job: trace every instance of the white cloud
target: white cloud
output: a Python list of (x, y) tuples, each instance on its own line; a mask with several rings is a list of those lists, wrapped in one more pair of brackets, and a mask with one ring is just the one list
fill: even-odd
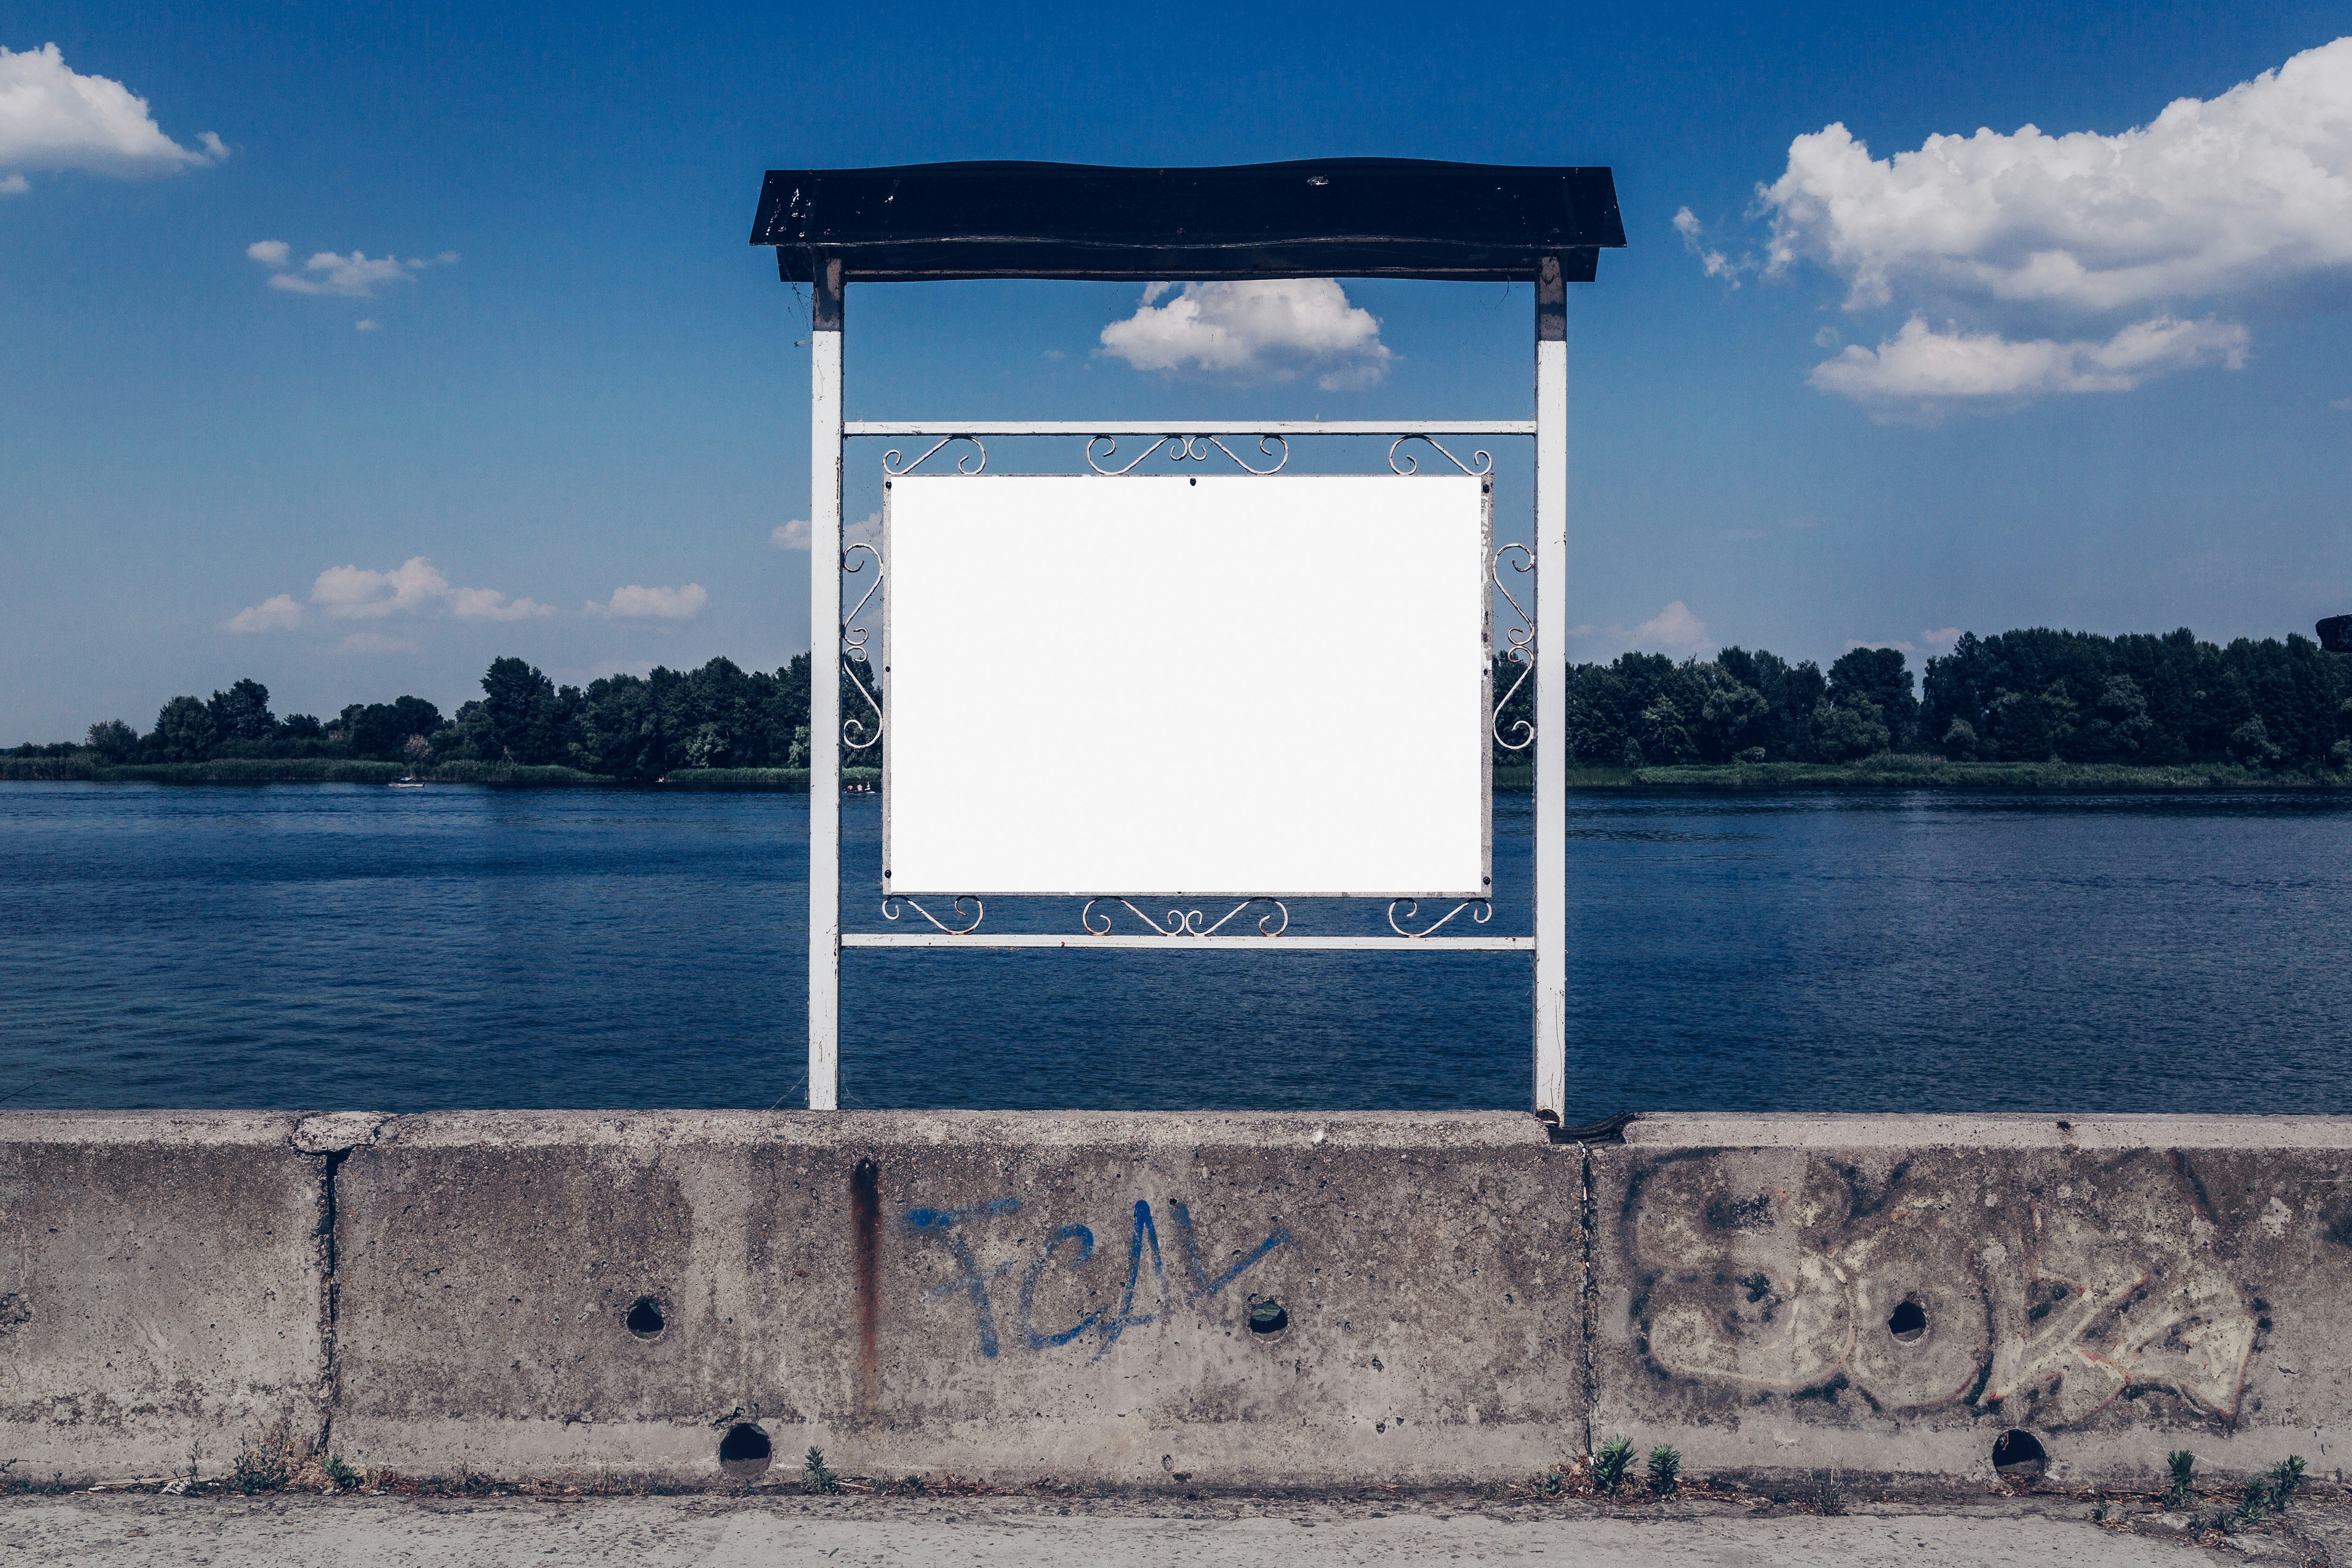
[(1919, 151), (1875, 162), (1842, 123), (1793, 141), (1787, 172), (1759, 197), (1772, 216), (1771, 268), (1782, 271), (1799, 258), (1814, 260), (1847, 280), (1851, 307), (1885, 304), (1900, 287), (1926, 283), (1958, 293), (2102, 311), (2179, 298), (2248, 291), (2352, 263), (2352, 36), (2305, 52), (2212, 99), (2177, 99), (2151, 123), (2111, 136), (2084, 131), (2049, 137), (2030, 124), (2012, 134), (1932, 135)]
[[(1856, 397), (1975, 398), (2122, 390), (2187, 365), (2244, 363), (2244, 329), (2221, 319), (2180, 320), (2174, 312), (2188, 300), (2252, 298), (2344, 277), (2352, 267), (2352, 36), (2310, 50), (2210, 99), (2177, 99), (2149, 123), (2112, 135), (2083, 131), (2052, 136), (2029, 124), (2011, 134), (1931, 135), (1919, 149), (1879, 160), (1840, 122), (1792, 141), (1786, 172), (1759, 193), (1758, 210), (1771, 219), (1769, 273), (1810, 260), (1843, 280), (1847, 309), (1935, 307), (1993, 329), (2030, 311), (2042, 319), (2107, 318), (2080, 338), (2011, 340), (1985, 329), (1932, 334), (1916, 319), (1895, 341), (1895, 357), (1850, 348), (1815, 371), (1813, 385)], [(2142, 318), (2114, 329), (2124, 312)]]
[(421, 555), (387, 572), (350, 566), (329, 568), (317, 575), (310, 596), (311, 602), (323, 606), (329, 615), (340, 618), (376, 618), (404, 610), (414, 610), (445, 596), (450, 588), (446, 576)]
[(2352, 412), (2352, 398), (2345, 398), (2332, 401), (2329, 405), (2333, 410)]
[[(774, 548), (789, 550), (808, 550), (812, 543), (812, 525), (809, 519), (795, 518), (772, 528), (770, 542)], [(845, 548), (856, 544), (879, 544), (881, 515), (878, 509), (856, 521), (845, 521), (842, 537)]]
[(630, 585), (616, 589), (607, 604), (588, 603), (585, 608), (590, 612), (614, 618), (648, 618), (683, 620), (696, 617), (708, 601), (708, 593), (699, 584), (690, 583), (680, 588)]
[(1241, 380), (1286, 381), (1312, 372), (1324, 391), (1357, 390), (1379, 383), (1394, 357), (1379, 339), (1380, 323), (1369, 311), (1349, 304), (1340, 285), (1329, 278), (1185, 284), (1166, 305), (1155, 304), (1175, 286), (1158, 282), (1148, 287), (1134, 316), (1105, 327), (1099, 337), (1105, 351), (1141, 371), (1172, 371), (1185, 369)]
[(26, 194), (29, 190), (29, 183), (23, 174), (11, 174), (0, 179), (0, 196)]
[(553, 608), (524, 597), (509, 601), (503, 593), (490, 589), (452, 587), (445, 574), (420, 555), (386, 572), (346, 565), (325, 570), (315, 580), (310, 600), (336, 619), (377, 619), (401, 612), (415, 612), (439, 605), (459, 620), (508, 622), (551, 614)]
[(1874, 640), (1849, 639), (1844, 645), (1847, 651), (1862, 649), (1893, 649), (1908, 654), (1915, 653), (1918, 649), (1909, 641), (1880, 639)]
[(290, 594), (278, 594), (264, 601), (260, 604), (244, 609), (224, 624), (226, 630), (236, 632), (257, 632), (292, 628), (300, 624), (303, 617), (302, 610)]
[(1956, 626), (1940, 629), (1925, 629), (1920, 634), (1920, 645), (1930, 653), (1949, 653), (1956, 645), (1962, 633), (1961, 628)]
[(553, 608), (525, 597), (508, 601), (502, 592), (488, 589), (456, 588), (447, 591), (446, 599), (451, 614), (459, 620), (509, 622), (553, 614)]
[[(20, 170), (72, 170), (122, 176), (160, 173), (215, 163), (226, 156), (228, 149), (215, 133), (205, 132), (197, 149), (181, 145), (162, 131), (145, 102), (116, 79), (78, 73), (66, 66), (58, 47), (53, 43), (21, 53), (0, 46), (0, 167)], [(0, 192), (21, 194), (27, 185), (19, 172), (0, 183)]]
[(1681, 600), (1676, 600), (1664, 606), (1657, 615), (1633, 628), (1631, 637), (1634, 645), (1672, 653), (1695, 653), (1711, 644), (1707, 625), (1695, 615)]
[(2235, 371), (2247, 361), (2248, 334), (2242, 326), (2212, 319), (2184, 322), (2164, 315), (2126, 327), (2106, 340), (2012, 340), (1990, 332), (1970, 333), (1953, 325), (1940, 333), (1914, 315), (1893, 340), (1883, 340), (1875, 350), (1850, 344), (1839, 356), (1816, 366), (1808, 378), (1815, 387), (1865, 402), (1928, 403), (1946, 399), (2018, 398), (2045, 393), (2127, 391), (2165, 371), (2219, 361)]
[(381, 329), (381, 323), (373, 319), (361, 319), (355, 322), (355, 329), (362, 332), (373, 332)]
[(404, 260), (390, 255), (372, 259), (357, 249), (348, 256), (330, 251), (312, 254), (299, 271), (291, 268), (290, 246), (281, 240), (265, 240), (250, 243), (245, 251), (248, 257), (272, 269), (268, 284), (274, 288), (308, 295), (328, 295), (350, 298), (372, 298), (378, 286), (410, 280), (428, 267), (454, 264), (459, 259), (457, 253), (445, 251), (431, 260), (412, 257)]
[(1707, 246), (1703, 239), (1704, 226), (1686, 205), (1677, 210), (1672, 222), (1689, 253), (1699, 259), (1706, 277), (1725, 278), (1731, 288), (1740, 287), (1738, 273), (1754, 269), (1759, 264), (1750, 256), (1734, 261), (1722, 250)]

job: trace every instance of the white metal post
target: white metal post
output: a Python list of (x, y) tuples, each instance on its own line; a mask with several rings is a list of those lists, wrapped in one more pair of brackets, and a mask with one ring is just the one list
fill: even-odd
[(840, 926), (841, 717), (840, 713), (844, 288), (841, 260), (828, 256), (816, 267), (812, 319), (810, 628), (811, 632), (808, 1047), (808, 1109), (837, 1109)]
[(1534, 778), (1535, 809), (1535, 889), (1534, 1109), (1566, 1122), (1566, 909), (1565, 798), (1568, 591), (1565, 287), (1559, 256), (1547, 256), (1540, 263), (1537, 291), (1535, 507), (1537, 544)]

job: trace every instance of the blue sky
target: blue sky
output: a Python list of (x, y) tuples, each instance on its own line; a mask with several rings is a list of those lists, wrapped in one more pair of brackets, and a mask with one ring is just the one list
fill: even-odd
[[(412, 692), (454, 708), (494, 653), (519, 653), (563, 680), (724, 654), (770, 667), (806, 647), (806, 554), (776, 539), (807, 507), (805, 309), (745, 240), (762, 169), (985, 157), (1177, 165), (1357, 154), (1614, 166), (1630, 240), (1570, 301), (1576, 657), (1741, 643), (1826, 661), (1859, 640), (1936, 650), (1940, 633), (2023, 625), (2283, 635), (2352, 601), (2352, 47), (2342, 5), (1717, 7), (1271, 8), (1238, 28), (1219, 15), (1070, 8), (213, 7), (6, 4), (0, 162), (0, 740), (60, 738), (253, 674), (289, 713)], [(1073, 285), (866, 286), (849, 299), (852, 415), (1517, 417), (1530, 405), (1528, 290), (1343, 281), (1344, 297), (1266, 302)], [(1503, 537), (1528, 501), (1523, 442), (1501, 447)], [(877, 451), (851, 447), (851, 511), (875, 504)], [(1214, 323), (1229, 361), (1197, 351)]]

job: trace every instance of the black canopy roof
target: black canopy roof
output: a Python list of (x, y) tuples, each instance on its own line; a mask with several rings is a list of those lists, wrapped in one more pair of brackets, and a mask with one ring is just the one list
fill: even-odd
[(1031, 162), (951, 162), (858, 170), (769, 171), (750, 243), (775, 247), (785, 281), (813, 281), (820, 257), (840, 257), (845, 282), (1002, 277), (1132, 280), (1192, 280), (1347, 276), (1505, 282), (1533, 279), (1542, 257), (1558, 256), (1567, 282), (1594, 278), (1598, 248), (1626, 245), (1610, 168), (1524, 167), (1381, 159), (1344, 159), (1239, 166), (1158, 169)]

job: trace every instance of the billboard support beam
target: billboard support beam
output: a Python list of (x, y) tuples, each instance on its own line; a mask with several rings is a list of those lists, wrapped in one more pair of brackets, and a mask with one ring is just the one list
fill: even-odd
[(839, 1044), (841, 742), (841, 559), (843, 450), (843, 332), (845, 287), (840, 258), (829, 257), (815, 270), (811, 328), (810, 771), (808, 1012), (808, 1107), (814, 1111), (837, 1109)]
[(1535, 886), (1534, 1110), (1558, 1126), (1565, 1122), (1566, 970), (1565, 961), (1566, 866), (1565, 840), (1567, 558), (1565, 287), (1559, 257), (1547, 256), (1540, 265), (1536, 293), (1536, 557)]

